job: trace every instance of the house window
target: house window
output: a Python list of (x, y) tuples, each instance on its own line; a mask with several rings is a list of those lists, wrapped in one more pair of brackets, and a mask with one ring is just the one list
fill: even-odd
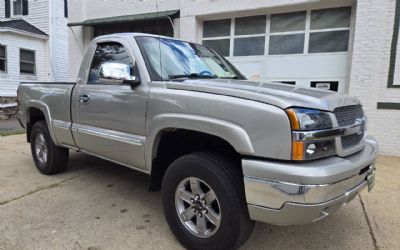
[(263, 55), (265, 50), (265, 41), (266, 23), (267, 15), (261, 15), (259, 16), (243, 17), (234, 19), (235, 23), (234, 30), (235, 30), (234, 37), (233, 56), (242, 56)]
[(6, 72), (7, 70), (7, 55), (6, 46), (0, 44), (0, 72)]
[[(5, 0), (5, 16), (6, 18), (10, 18), (12, 12), (13, 17), (15, 16), (28, 15), (29, 11), (28, 10), (28, 0), (11, 0)], [(11, 1), (12, 1), (12, 5), (11, 2)]]
[(271, 15), (270, 30), (269, 53), (270, 55), (287, 54), (302, 54), (304, 51), (305, 27), (306, 23), (306, 11), (297, 12), (281, 14), (277, 14)]
[(35, 75), (36, 73), (36, 67), (35, 56), (35, 52), (30, 50), (20, 49), (20, 73), (23, 74)]
[(231, 19), (221, 19), (223, 20), (207, 21), (203, 22), (203, 44), (210, 47), (214, 49), (220, 54), (224, 56), (229, 56), (230, 52), (230, 46), (231, 24)]
[(22, 4), (22, 0), (14, 0), (13, 3), (13, 14), (14, 16), (21, 15), (22, 15), (22, 9), (23, 5)]
[(351, 7), (341, 7), (339, 8), (323, 9), (264, 15), (226, 19), (207, 21), (203, 21), (203, 33), (202, 40), (203, 44), (213, 48), (223, 56), (244, 56), (267, 55), (280, 55), (297, 54), (320, 53), (347, 52), (350, 34), (351, 12)]
[(349, 6), (344, 8), (336, 8), (332, 9), (316, 10), (311, 12), (310, 34), (309, 43), (309, 53), (334, 52), (340, 52), (348, 50), (349, 37), (350, 31), (351, 9)]

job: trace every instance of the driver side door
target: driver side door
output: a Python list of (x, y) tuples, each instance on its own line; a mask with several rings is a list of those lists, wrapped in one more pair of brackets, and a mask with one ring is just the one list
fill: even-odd
[(133, 53), (128, 49), (128, 45), (120, 41), (99, 43), (94, 53), (87, 82), (76, 86), (73, 99), (77, 108), (76, 116), (74, 122), (73, 131), (76, 144), (81, 150), (91, 154), (111, 160), (121, 164), (140, 169), (145, 169), (144, 149), (145, 135), (145, 126), (146, 104), (148, 86), (144, 84), (140, 84), (135, 86), (101, 76), (101, 70), (105, 64), (111, 65), (115, 64), (120, 65), (128, 65), (133, 79), (140, 79), (140, 75), (135, 60)]

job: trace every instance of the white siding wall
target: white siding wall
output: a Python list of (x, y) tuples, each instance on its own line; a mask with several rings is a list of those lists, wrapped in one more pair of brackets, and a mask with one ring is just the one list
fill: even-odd
[(29, 15), (25, 16), (23, 16), (23, 19), (41, 30), (47, 34), (49, 34), (50, 30), (49, 15), (49, 0), (29, 0)]
[(68, 26), (67, 28), (68, 19), (64, 17), (64, 0), (52, 0), (50, 3), (50, 7), (51, 11), (50, 16), (50, 47), (51, 62), (52, 68), (52, 81), (67, 81), (68, 79), (69, 66), (68, 39)]
[[(0, 96), (15, 96), (19, 83), (23, 81), (49, 81), (49, 66), (47, 60), (48, 56), (48, 41), (44, 40), (11, 33), (1, 33), (0, 43), (7, 46), (7, 73), (0, 73)], [(19, 58), (20, 48), (31, 50), (35, 50), (36, 64), (36, 76), (28, 75), (20, 75)]]

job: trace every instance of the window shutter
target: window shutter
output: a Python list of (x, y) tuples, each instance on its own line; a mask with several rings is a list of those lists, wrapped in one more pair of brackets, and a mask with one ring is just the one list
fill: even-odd
[(22, 1), (23, 3), (23, 15), (28, 15), (29, 14), (28, 5), (28, 0), (24, 0)]
[(67, 18), (68, 18), (68, 1), (66, 0), (64, 0), (64, 17)]
[(11, 9), (10, 0), (5, 0), (5, 18), (10, 18), (11, 16)]

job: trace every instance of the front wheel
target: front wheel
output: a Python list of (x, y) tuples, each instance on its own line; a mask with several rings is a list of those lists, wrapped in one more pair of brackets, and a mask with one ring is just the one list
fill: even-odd
[(254, 222), (249, 219), (243, 188), (242, 177), (234, 163), (217, 154), (205, 152), (186, 155), (173, 162), (166, 172), (162, 185), (163, 193), (163, 200), (165, 215), (171, 229), (179, 241), (186, 247), (190, 249), (233, 249), (238, 247), (246, 241), (250, 235), (254, 226)]
[(49, 175), (57, 173), (64, 171), (67, 165), (69, 156), (69, 149), (59, 147), (54, 144), (52, 140), (46, 124), (44, 121), (38, 121), (33, 125), (30, 136), (31, 147), (31, 151), (35, 164), (38, 169), (42, 174)]

